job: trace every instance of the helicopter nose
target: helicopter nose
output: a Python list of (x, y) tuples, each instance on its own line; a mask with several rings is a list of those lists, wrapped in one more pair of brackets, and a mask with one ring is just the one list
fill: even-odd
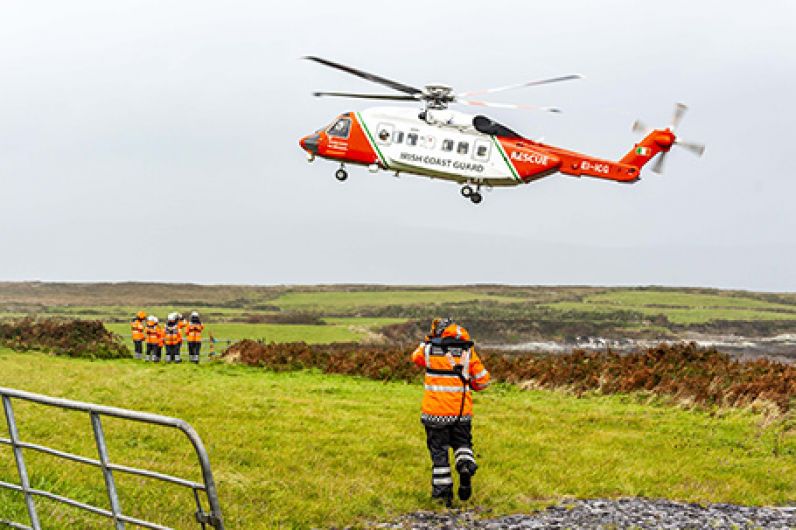
[(313, 154), (317, 154), (320, 141), (320, 136), (318, 133), (314, 133), (314, 134), (306, 136), (300, 140), (300, 144), (303, 149)]

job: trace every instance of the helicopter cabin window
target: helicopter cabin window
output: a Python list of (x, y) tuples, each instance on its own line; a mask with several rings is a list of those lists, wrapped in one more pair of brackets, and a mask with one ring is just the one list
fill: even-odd
[(327, 131), (328, 134), (333, 137), (348, 138), (350, 131), (351, 126), (351, 122), (350, 118), (341, 118), (331, 126)]
[(405, 134), (401, 131), (395, 131), (393, 137), (393, 141), (396, 145), (397, 144), (403, 143)]
[(377, 132), (377, 136), (378, 142), (385, 145), (389, 145), (393, 139), (394, 128), (393, 125), (383, 123), (378, 125)]
[(458, 143), (457, 149), (457, 153), (462, 155), (466, 155), (468, 153), (469, 149), (469, 143), (464, 141)]
[(418, 142), (418, 134), (416, 133), (408, 133), (406, 137), (406, 144), (409, 146), (416, 146)]
[(449, 152), (453, 150), (454, 146), (454, 141), (449, 139), (446, 139), (442, 141), (441, 147), (442, 151), (447, 152)]
[(478, 161), (482, 161), (483, 162), (488, 161), (490, 153), (490, 142), (483, 140), (475, 140), (475, 148), (473, 154), (473, 158)]

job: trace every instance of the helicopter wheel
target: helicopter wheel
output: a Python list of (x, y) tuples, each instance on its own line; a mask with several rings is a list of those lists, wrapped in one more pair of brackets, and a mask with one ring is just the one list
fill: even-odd
[(335, 173), (335, 178), (339, 181), (344, 181), (348, 178), (348, 174), (346, 170), (342, 168), (339, 168)]
[(477, 204), (481, 203), (483, 198), (480, 192), (474, 192), (470, 194), (469, 199), (470, 199), (472, 203)]
[(469, 185), (465, 185), (460, 190), (463, 197), (468, 198), (470, 198), (474, 192), (473, 188)]

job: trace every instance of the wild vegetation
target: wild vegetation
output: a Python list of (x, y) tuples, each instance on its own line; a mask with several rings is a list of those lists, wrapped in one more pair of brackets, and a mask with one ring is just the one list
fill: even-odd
[[(210, 455), (228, 528), (300, 528), (360, 525), (367, 521), (389, 520), (403, 513), (436, 507), (429, 501), (429, 466), (423, 430), (418, 420), (421, 384), (325, 374), (316, 369), (278, 372), (219, 362), (200, 365), (160, 366), (125, 360), (99, 362), (0, 349), (0, 385), (180, 417), (191, 423), (202, 436)], [(784, 420), (772, 421), (747, 409), (714, 408), (690, 409), (668, 406), (641, 394), (596, 395), (521, 389), (517, 385), (499, 384), (476, 396), (475, 447), (481, 468), (475, 479), (476, 495), (469, 505), (492, 515), (525, 512), (568, 497), (587, 498), (639, 496), (697, 502), (731, 502), (756, 505), (785, 504), (796, 498), (796, 441)], [(105, 424), (111, 461), (199, 479), (198, 469), (186, 441), (152, 427), (109, 419)], [(23, 439), (96, 458), (90, 424), (84, 414), (54, 411), (19, 403), (15, 407)], [(193, 528), (193, 500), (191, 494), (117, 474), (123, 506), (135, 516), (146, 517), (177, 528)], [(28, 468), (34, 487), (45, 487), (81, 500), (108, 505), (100, 472), (30, 452)], [(108, 521), (41, 500), (38, 508), (46, 528), (98, 528)], [(0, 492), (0, 518), (25, 519), (24, 503), (18, 494)], [(18, 481), (11, 450), (0, 446), (0, 481)], [(0, 436), (8, 436), (2, 424)]]
[[(706, 407), (769, 407), (779, 415), (787, 413), (796, 394), (796, 367), (764, 359), (743, 363), (713, 349), (698, 348), (695, 344), (680, 343), (675, 345), (662, 344), (658, 347), (622, 355), (611, 351), (591, 352), (576, 350), (566, 355), (520, 355), (492, 350), (482, 351), (481, 355), (496, 381), (519, 385), (524, 388), (564, 389), (580, 396), (586, 393), (611, 394), (646, 393), (678, 403)], [(406, 349), (387, 346), (363, 346), (355, 344), (309, 345), (305, 343), (267, 344), (245, 339), (231, 346), (223, 355), (229, 360), (247, 365), (263, 367), (275, 371), (318, 369), (326, 373), (362, 376), (383, 381), (419, 381), (422, 371), (408, 362)]]
[(19, 351), (39, 350), (65, 356), (109, 359), (129, 357), (130, 352), (117, 336), (108, 331), (100, 321), (76, 320), (67, 321), (25, 318), (14, 321), (0, 321), (0, 344)]

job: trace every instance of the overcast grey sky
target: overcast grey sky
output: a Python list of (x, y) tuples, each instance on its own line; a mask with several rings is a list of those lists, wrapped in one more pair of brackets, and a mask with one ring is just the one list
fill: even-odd
[[(793, 133), (796, 80), (796, 3), (789, 1), (546, 1), (490, 2), (366, 1), (306, 2), (47, 1), (4, 1), (0, 18), (0, 280), (141, 280), (265, 284), (345, 282), (416, 283), (639, 284), (714, 286), (796, 291), (796, 223)], [(307, 163), (296, 141), (344, 111), (366, 108), (367, 102), (311, 98), (313, 89), (379, 90), (368, 83), (299, 59), (308, 53), (323, 56), (415, 85), (441, 80), (461, 90), (503, 85), (562, 73), (581, 72), (587, 80), (508, 93), (499, 100), (561, 106), (563, 115), (505, 111), (490, 114), (531, 138), (615, 159), (637, 141), (629, 126), (638, 117), (655, 126), (668, 124), (675, 100), (691, 106), (680, 129), (682, 136), (708, 144), (702, 160), (684, 151), (672, 152), (663, 177), (648, 171), (635, 186), (555, 175), (524, 187), (492, 191), (478, 207), (461, 199), (456, 185), (353, 168), (348, 182), (336, 182), (332, 162)]]

